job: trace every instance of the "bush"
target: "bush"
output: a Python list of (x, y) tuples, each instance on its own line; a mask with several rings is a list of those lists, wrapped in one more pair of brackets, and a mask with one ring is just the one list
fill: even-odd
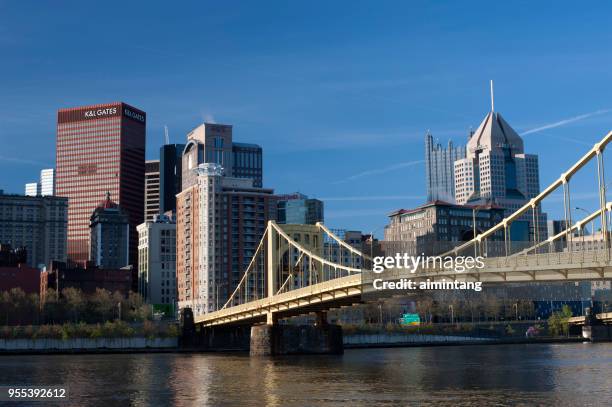
[(180, 333), (179, 330), (178, 326), (175, 324), (169, 324), (163, 333), (164, 334), (163, 336), (171, 338), (178, 337)]

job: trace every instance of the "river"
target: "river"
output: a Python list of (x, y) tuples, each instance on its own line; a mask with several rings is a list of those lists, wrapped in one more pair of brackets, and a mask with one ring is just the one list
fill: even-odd
[(608, 405), (612, 399), (612, 344), (572, 344), (491, 345), (347, 350), (343, 356), (295, 356), (272, 358), (251, 358), (246, 354), (187, 354), (183, 353), (115, 355), (46, 355), (0, 356), (0, 385), (45, 385), (68, 386), (69, 399), (60, 405), (139, 406), (318, 406), (429, 405), (444, 406), (467, 405), (548, 405), (563, 406)]

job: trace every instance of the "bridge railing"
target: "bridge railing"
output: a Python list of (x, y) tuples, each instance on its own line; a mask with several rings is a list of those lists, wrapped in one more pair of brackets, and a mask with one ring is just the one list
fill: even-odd
[[(504, 257), (519, 254), (525, 251), (529, 253), (536, 253), (547, 245), (555, 250), (577, 251), (573, 241), (585, 233), (585, 226), (591, 222), (593, 234), (597, 223), (602, 239), (605, 243), (606, 247), (610, 247), (610, 215), (611, 207), (606, 198), (607, 183), (605, 183), (604, 154), (606, 148), (612, 139), (612, 132), (609, 132), (572, 166), (546, 188), (517, 210), (504, 218), (501, 222), (481, 233), (477, 232), (474, 238), (442, 254), (442, 256), (473, 255), (479, 255), (486, 252), (484, 248), (491, 241), (499, 240), (503, 242), (503, 248), (497, 255)], [(581, 171), (588, 171), (584, 168), (592, 161), (596, 162), (594, 182), (597, 186), (597, 210), (574, 224), (572, 211), (580, 208), (573, 208), (570, 185), (573, 178)], [(542, 203), (558, 191), (562, 192), (563, 212), (563, 230), (551, 240), (546, 236), (545, 225), (542, 225)], [(519, 221), (529, 222), (529, 237), (530, 247), (514, 247), (511, 234), (513, 223)]]
[(254, 255), (236, 287), (221, 309), (259, 300), (328, 281), (359, 273), (369, 257), (363, 254), (360, 249), (348, 243), (321, 223), (314, 225), (280, 225), (270, 221)]

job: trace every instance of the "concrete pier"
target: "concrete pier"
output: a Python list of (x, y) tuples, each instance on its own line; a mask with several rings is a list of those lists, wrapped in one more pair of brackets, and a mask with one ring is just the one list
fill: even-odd
[(583, 338), (590, 340), (592, 342), (607, 342), (612, 340), (612, 325), (607, 325), (593, 313), (591, 308), (587, 308), (585, 314), (584, 324), (582, 328), (582, 334)]
[(342, 329), (339, 325), (325, 324), (312, 326), (310, 325), (288, 325), (278, 324), (276, 325), (256, 325), (251, 327), (250, 352), (250, 356), (266, 356), (300, 354), (343, 354), (343, 347)]

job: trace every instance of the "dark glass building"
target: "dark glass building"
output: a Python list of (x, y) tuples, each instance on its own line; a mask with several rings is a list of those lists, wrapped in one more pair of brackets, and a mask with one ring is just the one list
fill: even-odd
[(186, 144), (169, 144), (163, 145), (160, 149), (160, 161), (159, 165), (160, 179), (160, 192), (159, 201), (160, 213), (164, 213), (169, 211), (176, 212), (176, 195), (181, 191), (182, 169), (182, 154)]

